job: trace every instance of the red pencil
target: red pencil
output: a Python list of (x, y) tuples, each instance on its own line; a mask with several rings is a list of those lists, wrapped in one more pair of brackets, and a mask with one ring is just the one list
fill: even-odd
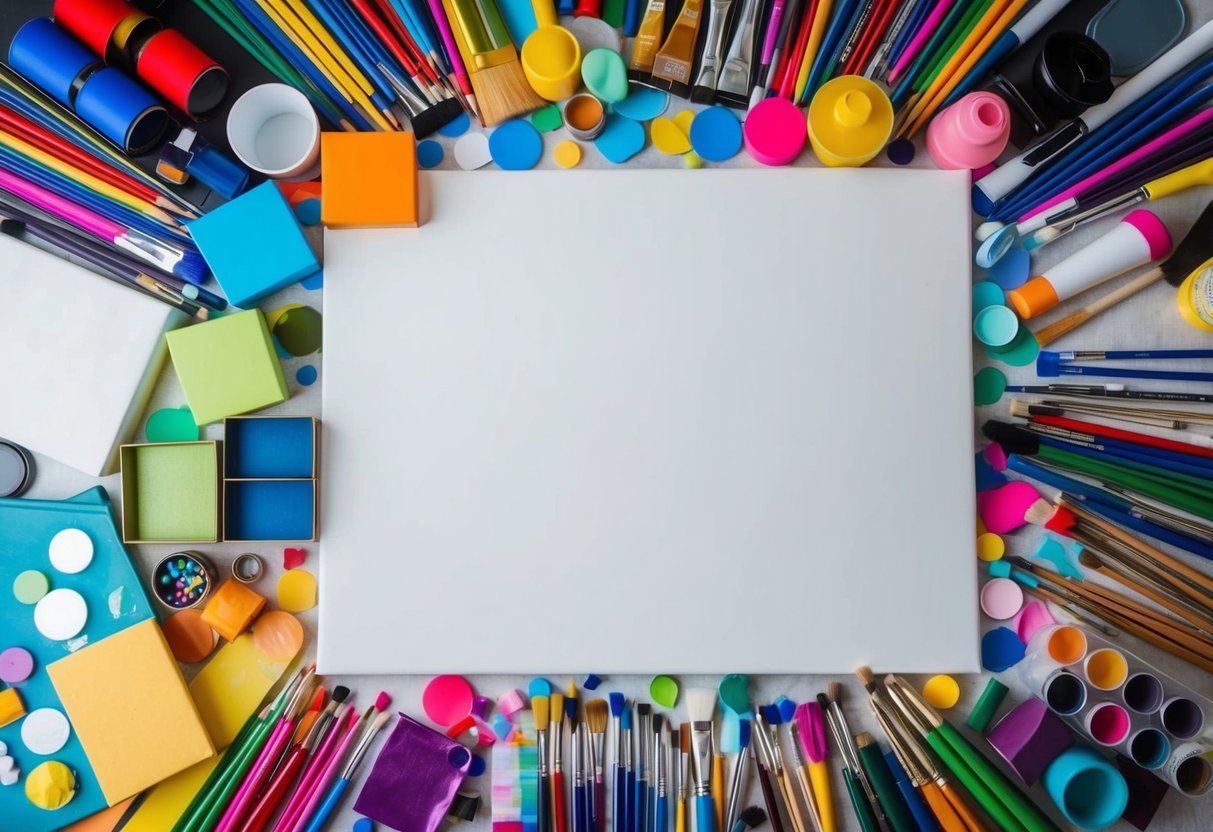
[(410, 33), (386, 0), (374, 0), (382, 16), (406, 48), (410, 50), (423, 75), (434, 84), (439, 83), (437, 73)]
[(861, 74), (878, 47), (899, 6), (899, 0), (876, 0), (863, 33), (839, 74)]
[(418, 77), (419, 70), (417, 64), (395, 37), (392, 32), (366, 0), (350, 0), (355, 9), (380, 40), (400, 63), (418, 85), (424, 89)]
[(819, 0), (811, 0), (801, 20), (794, 50), (785, 50), (784, 54), (788, 59), (783, 69), (778, 86), (778, 96), (792, 101), (795, 90), (796, 79), (806, 50), (813, 21), (818, 11)]

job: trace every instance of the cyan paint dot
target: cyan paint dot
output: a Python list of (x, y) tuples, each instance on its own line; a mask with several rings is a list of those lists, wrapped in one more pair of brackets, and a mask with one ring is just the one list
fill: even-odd
[(319, 271), (300, 281), (301, 285), (306, 289), (314, 291), (320, 290), (323, 286), (323, 271)]
[(469, 130), (470, 122), (468, 114), (464, 112), (447, 124), (441, 127), (437, 130), (438, 134), (448, 137), (457, 137)]
[(493, 131), (489, 138), (489, 150), (493, 160), (501, 169), (518, 171), (531, 169), (540, 161), (543, 149), (542, 137), (528, 121), (516, 119), (506, 122)]
[(442, 163), (444, 156), (444, 151), (442, 145), (435, 141), (431, 140), (427, 140), (420, 142), (417, 146), (417, 158), (420, 166), (427, 169), (434, 168)]
[(310, 386), (316, 382), (318, 375), (316, 368), (311, 365), (304, 365), (297, 370), (295, 376), (298, 383), (304, 386)]
[(743, 140), (741, 125), (736, 116), (727, 108), (720, 106), (712, 106), (698, 113), (692, 122), (689, 137), (696, 153), (705, 160), (716, 162), (728, 161), (740, 151)]

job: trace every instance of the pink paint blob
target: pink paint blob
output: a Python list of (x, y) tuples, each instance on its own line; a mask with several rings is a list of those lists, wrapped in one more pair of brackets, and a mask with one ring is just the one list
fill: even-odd
[(1036, 600), (1025, 605), (1011, 621), (1011, 626), (1017, 633), (1021, 641), (1027, 644), (1035, 632), (1041, 628), (1056, 623), (1044, 602)]
[(461, 676), (453, 675), (443, 675), (433, 678), (427, 685), (422, 696), (423, 709), (430, 720), (439, 726), (453, 726), (468, 717), (471, 712), (474, 696), (473, 690), (469, 682)]
[(1005, 534), (1024, 525), (1026, 512), (1031, 505), (1041, 498), (1039, 492), (1026, 482), (1014, 481), (990, 491), (983, 492), (977, 495), (977, 506), (979, 515), (988, 531), (998, 534)]
[(982, 450), (982, 454), (987, 463), (996, 471), (1000, 473), (1006, 470), (1007, 466), (1007, 456), (1002, 446), (996, 443), (990, 443)]
[(983, 611), (989, 617), (996, 620), (1005, 620), (1010, 619), (1018, 613), (1022, 607), (1024, 598), (1022, 589), (1017, 582), (1006, 578), (993, 578), (982, 587), (980, 595), (980, 604)]

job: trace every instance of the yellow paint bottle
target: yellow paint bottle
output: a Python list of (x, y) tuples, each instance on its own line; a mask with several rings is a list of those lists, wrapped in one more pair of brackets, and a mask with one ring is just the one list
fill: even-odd
[(835, 78), (820, 87), (810, 104), (807, 120), (809, 137), (813, 149), (819, 160), (827, 166), (862, 166), (875, 157), (885, 145), (891, 135), (894, 116), (892, 105), (886, 93), (875, 83), (861, 76), (845, 75)]
[(1213, 258), (1209, 258), (1187, 276), (1180, 286), (1177, 293), (1177, 305), (1181, 316), (1186, 323), (1204, 331), (1213, 332)]

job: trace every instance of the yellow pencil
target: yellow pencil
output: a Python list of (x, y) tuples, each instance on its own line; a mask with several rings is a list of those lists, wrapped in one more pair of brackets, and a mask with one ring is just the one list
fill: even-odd
[(307, 31), (313, 34), (344, 69), (348, 74), (368, 96), (375, 92), (375, 89), (359, 68), (355, 65), (343, 48), (335, 40), (331, 34), (306, 6), (299, 0), (285, 0), (286, 4), (293, 10)]
[(166, 225), (178, 225), (178, 218), (148, 202), (126, 192), (27, 143), (13, 135), (0, 131), (0, 144), (31, 160), (41, 166), (48, 168), (81, 185), (130, 209)]
[[(934, 93), (920, 100), (921, 105), (920, 112), (911, 127), (910, 137), (926, 123), (952, 91), (964, 78), (969, 71), (981, 58), (1001, 35), (1014, 21), (1028, 0), (1012, 0), (961, 63), (946, 79), (945, 83)], [(945, 78), (945, 73), (941, 72), (935, 83)]]
[(347, 102), (357, 106), (382, 130), (389, 131), (394, 129), (386, 120), (358, 85), (344, 71), (295, 15), (278, 0), (257, 0), (258, 5), (262, 8), (280, 30), (289, 37), (292, 41), (328, 80)]
[(793, 103), (801, 100), (807, 86), (812, 63), (820, 46), (833, 4), (833, 0), (820, 0), (812, 22), (805, 53), (798, 72)]
[[(969, 58), (993, 31), (996, 22), (1003, 19), (1011, 6), (1015, 9), (1006, 18), (1008, 26), (1018, 9), (1026, 5), (1027, 0), (996, 0), (986, 12), (966, 38), (952, 54), (929, 86), (916, 101), (904, 124), (909, 125), (901, 137), (910, 138), (924, 122), (922, 115), (939, 92), (957, 72), (958, 68)], [(994, 32), (988, 43), (992, 43), (1000, 32)]]

